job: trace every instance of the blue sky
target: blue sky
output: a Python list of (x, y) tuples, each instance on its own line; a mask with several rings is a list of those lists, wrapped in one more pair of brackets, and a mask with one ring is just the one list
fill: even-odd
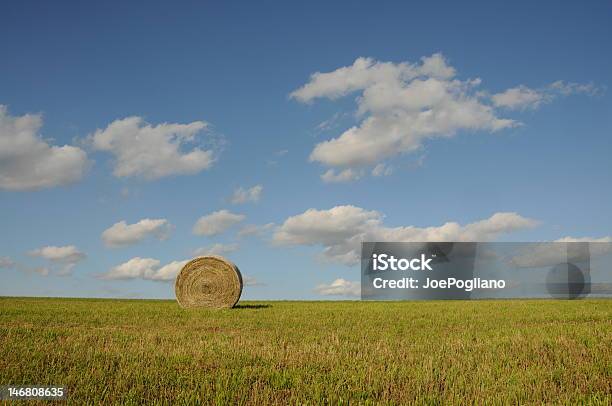
[[(246, 299), (314, 299), (350, 296), (360, 273), (352, 258), (356, 241), (366, 238), (392, 239), (433, 238), (539, 241), (566, 237), (604, 239), (611, 235), (612, 101), (609, 89), (612, 73), (610, 3), (504, 2), (398, 4), (318, 3), (133, 3), (23, 2), (0, 5), (0, 105), (6, 106), (0, 117), (0, 295), (174, 297), (171, 283), (154, 280), (183, 261), (218, 244), (252, 281), (243, 294)], [(197, 219), (226, 209), (213, 219), (237, 223), (213, 236), (209, 220), (197, 234), (193, 232)], [(123, 220), (127, 228), (116, 227), (111, 244), (102, 240), (103, 232)], [(258, 225), (255, 235), (238, 236), (245, 225)], [(244, 203), (231, 203), (237, 189), (245, 191)], [(168, 155), (154, 153), (158, 147), (168, 148)], [(201, 153), (176, 161), (195, 150)]]

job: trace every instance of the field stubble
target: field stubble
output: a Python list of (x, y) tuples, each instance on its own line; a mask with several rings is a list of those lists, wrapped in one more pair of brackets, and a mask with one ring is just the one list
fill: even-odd
[(551, 301), (545, 300), (395, 302), (241, 302), (238, 308), (222, 310), (181, 310), (175, 301), (70, 299), (0, 298), (0, 384), (33, 384), (66, 385), (69, 401), (96, 403), (240, 403), (244, 404), (345, 402), (358, 403), (501, 403), (582, 402), (609, 404), (612, 400), (612, 300)]

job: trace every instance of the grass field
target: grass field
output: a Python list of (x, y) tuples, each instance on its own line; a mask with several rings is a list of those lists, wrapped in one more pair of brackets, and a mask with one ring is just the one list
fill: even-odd
[(543, 300), (415, 302), (244, 302), (236, 309), (217, 311), (182, 311), (174, 301), (0, 298), (0, 384), (43, 384), (66, 385), (69, 401), (95, 403), (217, 403), (221, 404), (306, 403), (482, 403), (486, 400), (496, 403), (584, 402), (607, 404), (612, 403), (612, 300), (554, 301)]

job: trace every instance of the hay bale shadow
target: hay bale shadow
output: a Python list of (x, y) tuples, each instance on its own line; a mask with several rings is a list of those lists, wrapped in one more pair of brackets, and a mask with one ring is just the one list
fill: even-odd
[(234, 306), (233, 309), (261, 309), (273, 307), (271, 305), (267, 304), (238, 304)]

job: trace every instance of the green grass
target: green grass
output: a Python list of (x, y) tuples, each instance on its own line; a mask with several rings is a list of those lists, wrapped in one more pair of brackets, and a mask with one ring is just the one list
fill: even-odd
[(572, 403), (582, 402), (608, 404), (612, 403), (612, 300), (554, 301), (550, 300), (387, 302), (243, 302), (239, 309), (184, 311), (173, 301), (0, 298), (0, 384), (45, 384), (66, 385), (69, 401), (95, 404), (124, 403), (214, 403), (222, 404), (351, 403), (526, 403)]

